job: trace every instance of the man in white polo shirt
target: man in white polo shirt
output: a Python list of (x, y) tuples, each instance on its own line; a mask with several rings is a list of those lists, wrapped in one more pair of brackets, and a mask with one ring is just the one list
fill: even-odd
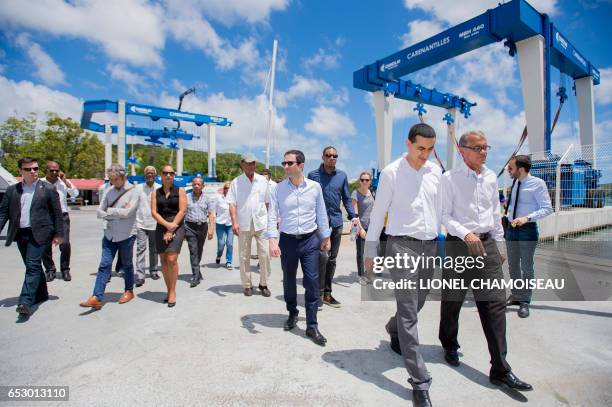
[(245, 296), (252, 296), (252, 287), (250, 267), (251, 244), (253, 237), (256, 241), (260, 266), (260, 281), (258, 287), (264, 297), (269, 297), (271, 293), (267, 286), (267, 280), (270, 270), (270, 264), (268, 250), (268, 243), (263, 237), (267, 222), (267, 205), (269, 201), (269, 185), (267, 179), (263, 176), (255, 173), (256, 165), (256, 158), (252, 153), (242, 154), (240, 166), (244, 172), (231, 182), (228, 198), (233, 233), (238, 237), (241, 280)]

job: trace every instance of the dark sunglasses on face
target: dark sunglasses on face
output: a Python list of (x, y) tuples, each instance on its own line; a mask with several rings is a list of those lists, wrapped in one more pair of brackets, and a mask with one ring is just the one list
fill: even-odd
[(31, 167), (29, 168), (22, 168), (23, 171), (30, 172), (37, 172), (39, 169), (39, 167)]
[(371, 180), (369, 179), (361, 178), (360, 181), (363, 182), (368, 182)]
[(336, 154), (326, 154), (327, 159), (328, 158), (332, 158), (337, 159), (338, 157), (338, 155)]
[(48, 170), (48, 172), (53, 173), (58, 173), (61, 171), (59, 170)]
[(281, 162), (281, 164), (283, 167), (288, 166), (290, 167), (297, 163), (296, 161), (285, 161)]
[(174, 176), (175, 174), (175, 172), (168, 172), (164, 171), (161, 173), (165, 176)]

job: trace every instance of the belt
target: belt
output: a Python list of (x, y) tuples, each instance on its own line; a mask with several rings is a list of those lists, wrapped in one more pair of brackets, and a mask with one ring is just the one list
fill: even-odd
[(396, 239), (399, 239), (411, 241), (422, 242), (428, 242), (437, 240), (435, 239), (419, 239), (406, 235), (392, 235), (390, 236)]
[[(484, 241), (490, 238), (491, 237), (490, 232), (485, 232), (483, 233), (473, 233), (482, 241)], [(464, 240), (460, 238), (452, 235), (448, 235), (446, 240), (453, 240), (462, 241)]]
[(187, 224), (190, 224), (200, 226), (207, 223), (208, 222), (196, 222), (186, 221)]
[(313, 231), (308, 233), (302, 234), (286, 234), (288, 233), (281, 232), (280, 235), (284, 237), (293, 239), (300, 240), (308, 238), (317, 232), (317, 228)]

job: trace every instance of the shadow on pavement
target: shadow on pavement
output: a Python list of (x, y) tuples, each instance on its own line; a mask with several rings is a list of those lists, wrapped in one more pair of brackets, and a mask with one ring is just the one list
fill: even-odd
[(227, 285), (221, 285), (209, 287), (207, 291), (210, 291), (216, 294), (221, 297), (225, 297), (227, 293), (234, 294), (243, 294), (243, 289), (241, 285), (237, 284), (231, 284)]
[(167, 293), (165, 292), (159, 291), (155, 292), (151, 291), (144, 291), (146, 292), (138, 293), (136, 296), (145, 300), (146, 300), (158, 303), (163, 303), (165, 298), (166, 298)]

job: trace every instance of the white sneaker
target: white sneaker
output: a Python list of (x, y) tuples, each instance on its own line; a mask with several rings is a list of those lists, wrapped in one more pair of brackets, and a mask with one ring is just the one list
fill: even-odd
[(226, 263), (225, 267), (227, 267), (225, 268), (229, 270), (233, 269), (232, 264), (230, 263)]

